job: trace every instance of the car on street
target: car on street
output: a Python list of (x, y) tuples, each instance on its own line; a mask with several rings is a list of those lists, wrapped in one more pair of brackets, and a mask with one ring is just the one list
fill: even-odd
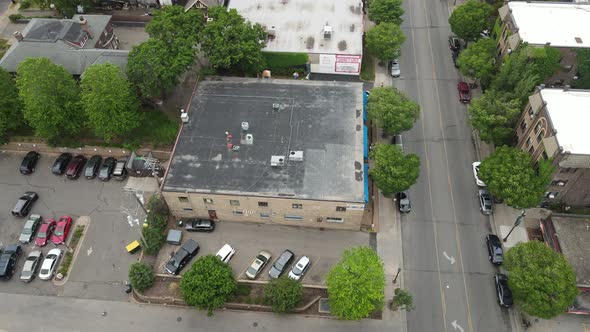
[(40, 157), (39, 153), (35, 151), (29, 151), (23, 159), (19, 168), (20, 173), (24, 175), (32, 174), (34, 172), (37, 162)]
[(449, 36), (448, 39), (449, 44), (449, 48), (453, 51), (459, 51), (461, 47), (460, 39), (454, 36)]
[(2, 251), (0, 255), (0, 279), (7, 280), (11, 278), (16, 268), (17, 264), (17, 260), (22, 251), (20, 245), (16, 244), (12, 244), (6, 246)]
[(105, 158), (100, 167), (99, 173), (98, 176), (99, 180), (106, 181), (110, 180), (111, 177), (116, 163), (116, 159), (112, 157), (109, 157)]
[(67, 167), (66, 173), (66, 177), (69, 179), (76, 179), (79, 177), (86, 162), (86, 158), (82, 155), (77, 155), (70, 161)]
[(51, 237), (51, 242), (55, 245), (63, 244), (66, 240), (72, 224), (72, 218), (69, 216), (63, 216), (57, 221), (55, 229)]
[(399, 211), (402, 213), (409, 213), (411, 210), (411, 204), (409, 196), (409, 192), (405, 191), (397, 194), (397, 199), (399, 206)]
[(168, 261), (166, 264), (165, 269), (166, 272), (173, 275), (178, 275), (184, 266), (198, 253), (199, 249), (198, 243), (191, 239), (190, 239), (184, 243)]
[(401, 73), (401, 71), (399, 62), (398, 58), (393, 60), (389, 62), (390, 73), (392, 77), (400, 77)]
[(488, 252), (488, 257), (491, 263), (495, 265), (501, 265), (503, 261), (503, 251), (500, 239), (496, 235), (492, 234), (488, 234), (485, 238)]
[(127, 171), (125, 167), (127, 160), (125, 159), (119, 159), (121, 160), (117, 160), (113, 173), (113, 178), (118, 181), (120, 181), (124, 180), (127, 176)]
[(459, 56), (460, 52), (459, 50), (453, 50), (452, 53), (452, 60), (455, 67), (455, 68), (459, 68), (458, 61)]
[(216, 255), (222, 262), (227, 263), (231, 260), (236, 251), (230, 244), (225, 244), (217, 253)]
[(54, 230), (56, 226), (56, 221), (53, 219), (50, 219), (46, 220), (42, 223), (40, 228), (35, 239), (35, 245), (41, 247), (46, 245)]
[(54, 277), (59, 260), (62, 256), (62, 252), (59, 248), (54, 248), (49, 251), (44, 259), (39, 272), (39, 279), (44, 280), (49, 280)]
[(17, 201), (12, 211), (12, 215), (16, 217), (24, 217), (28, 215), (31, 209), (33, 204), (38, 198), (37, 193), (33, 192), (25, 192)]
[(62, 153), (55, 161), (51, 169), (52, 173), (56, 175), (63, 175), (68, 165), (72, 159), (72, 154), (68, 153)]
[(479, 189), (478, 191), (478, 195), (480, 207), (480, 211), (485, 215), (491, 215), (493, 211), (492, 204), (492, 197), (490, 193), (485, 189)]
[(479, 175), (479, 170), (481, 163), (480, 161), (477, 161), (472, 163), (472, 167), (473, 173), (476, 183), (476, 185), (482, 187), (486, 187), (486, 184), (479, 178), (478, 173)]
[(36, 214), (32, 214), (28, 219), (23, 228), (19, 237), (19, 241), (24, 244), (31, 242), (34, 236), (42, 221), (42, 217), (41, 216)]
[(100, 167), (101, 161), (102, 161), (102, 157), (98, 155), (95, 155), (90, 158), (87, 163), (84, 172), (84, 176), (88, 179), (93, 179), (95, 178)]
[(498, 300), (499, 305), (505, 308), (509, 308), (513, 305), (513, 300), (512, 293), (508, 285), (508, 277), (504, 274), (499, 273), (494, 276), (494, 278)]
[(196, 218), (185, 219), (184, 222), (186, 225), (185, 229), (189, 232), (212, 232), (215, 228), (215, 224), (213, 220)]
[(295, 280), (300, 280), (305, 273), (309, 268), (311, 265), (311, 261), (309, 257), (307, 256), (302, 256), (293, 267), (290, 272), (289, 271), (288, 277)]
[(270, 269), (269, 272), (269, 276), (272, 278), (279, 278), (284, 272), (291, 263), (295, 257), (292, 251), (288, 250), (285, 250), (273, 264)]
[(252, 262), (248, 268), (245, 273), (248, 278), (251, 279), (256, 279), (256, 278), (270, 260), (272, 256), (272, 254), (266, 250), (262, 250), (255, 258)]
[(470, 101), (470, 90), (469, 86), (466, 82), (460, 81), (457, 86), (459, 97), (460, 102), (465, 103), (469, 103)]
[(29, 253), (26, 259), (22, 270), (20, 276), (20, 280), (24, 282), (29, 282), (33, 280), (40, 262), (43, 256), (41, 251), (35, 250)]
[(396, 134), (398, 135), (393, 135), (391, 143), (399, 147), (402, 152), (404, 152), (404, 147), (403, 136), (400, 134)]

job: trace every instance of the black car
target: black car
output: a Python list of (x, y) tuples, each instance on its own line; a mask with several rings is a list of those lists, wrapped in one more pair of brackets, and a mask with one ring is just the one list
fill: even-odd
[(103, 157), (96, 155), (90, 158), (87, 163), (84, 171), (84, 175), (87, 179), (91, 179), (95, 178), (100, 167), (101, 162)]
[(215, 225), (214, 221), (206, 219), (187, 219), (183, 222), (186, 223), (186, 230), (189, 232), (211, 232), (215, 229)]
[(495, 265), (501, 265), (503, 261), (503, 251), (502, 246), (500, 240), (497, 236), (492, 234), (488, 234), (485, 239), (486, 239), (487, 248), (488, 252), (488, 256), (491, 263)]
[(448, 40), (449, 42), (449, 48), (453, 51), (459, 51), (461, 47), (461, 43), (459, 38), (453, 36), (449, 36)]
[(496, 274), (494, 277), (496, 289), (498, 300), (499, 305), (503, 307), (508, 308), (513, 304), (513, 300), (511, 291), (508, 286), (508, 277), (504, 274)]
[(272, 278), (279, 278), (282, 274), (287, 268), (290, 265), (294, 258), (294, 253), (289, 250), (285, 250), (273, 264), (270, 269), (269, 272), (269, 276)]
[(21, 253), (21, 246), (17, 244), (13, 244), (8, 246), (0, 253), (0, 279), (7, 280), (11, 278), (17, 265), (17, 261), (18, 257)]
[(40, 154), (35, 151), (31, 151), (27, 153), (27, 154), (23, 159), (19, 168), (20, 173), (24, 175), (27, 175), (33, 173), (35, 169), (35, 167), (40, 156)]
[(393, 144), (399, 147), (402, 152), (404, 152), (404, 149), (403, 136), (398, 134), (399, 135), (393, 135), (391, 142)]
[(15, 206), (12, 211), (12, 215), (16, 217), (24, 217), (28, 215), (31, 209), (33, 204), (38, 198), (37, 193), (33, 192), (25, 192), (18, 200)]
[(53, 165), (51, 170), (53, 174), (58, 175), (63, 175), (68, 165), (72, 159), (73, 158), (72, 154), (68, 153), (62, 153), (55, 161)]
[(116, 163), (116, 159), (112, 157), (107, 157), (103, 161), (99, 171), (98, 178), (103, 181), (109, 181), (111, 177)]
[(402, 213), (409, 213), (411, 210), (411, 203), (410, 201), (408, 192), (404, 191), (397, 194), (397, 199), (399, 206), (399, 211)]
[(174, 255), (167, 263), (165, 267), (165, 271), (170, 274), (174, 275), (178, 275), (182, 269), (190, 260), (193, 257), (198, 253), (199, 249), (199, 245), (194, 240), (190, 239), (182, 245), (179, 249)]
[(452, 53), (452, 60), (455, 67), (458, 68), (459, 66), (457, 61), (459, 56), (459, 50), (453, 50)]

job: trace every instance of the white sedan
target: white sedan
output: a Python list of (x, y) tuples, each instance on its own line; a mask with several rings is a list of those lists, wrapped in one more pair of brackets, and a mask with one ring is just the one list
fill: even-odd
[(39, 273), (39, 279), (44, 280), (50, 280), (54, 275), (60, 258), (62, 254), (62, 250), (55, 248), (49, 251), (44, 260)]
[(289, 278), (296, 280), (300, 280), (304, 273), (307, 271), (311, 264), (311, 262), (310, 258), (306, 256), (302, 256), (292, 269), (288, 274)]
[(474, 176), (477, 186), (484, 187), (486, 187), (486, 185), (483, 181), (479, 179), (478, 175), (481, 162), (477, 161), (472, 163), (472, 167)]

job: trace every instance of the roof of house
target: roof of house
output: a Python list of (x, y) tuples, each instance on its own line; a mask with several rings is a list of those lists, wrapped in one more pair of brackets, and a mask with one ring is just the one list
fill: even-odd
[(564, 3), (512, 1), (507, 3), (513, 22), (518, 29), (518, 33), (522, 41), (530, 44), (539, 45), (543, 45), (548, 43), (552, 46), (557, 47), (567, 47), (586, 48), (590, 47), (590, 4), (586, 3)]
[[(199, 82), (188, 112), (189, 120), (181, 130), (164, 184), (164, 191), (195, 192), (355, 202), (364, 202), (363, 146), (362, 83), (267, 79), (249, 79), (223, 77)], [(282, 156), (284, 166), (271, 166), (272, 156)], [(246, 134), (252, 135), (253, 144), (248, 144)], [(227, 143), (238, 146), (238, 151), (231, 148)], [(248, 130), (243, 130), (243, 122), (247, 122)], [(295, 153), (290, 159), (291, 151), (302, 151)]]
[(199, 3), (208, 7), (220, 6), (223, 5), (224, 0), (188, 0), (185, 5), (184, 8), (185, 8), (185, 12), (187, 11)]
[[(75, 15), (72, 19), (55, 19), (35, 18), (30, 21), (22, 32), (23, 40), (12, 45), (0, 61), (0, 66), (10, 72), (16, 72), (17, 65), (27, 57), (45, 57), (57, 64), (64, 66), (67, 71), (74, 75), (81, 75), (88, 66), (93, 64), (110, 62), (125, 70), (129, 50), (98, 49), (95, 45), (100, 35), (105, 29), (111, 18), (111, 15), (82, 15), (87, 22), (84, 29), (80, 23), (79, 15)], [(86, 35), (85, 29), (89, 31), (90, 37), (81, 48), (71, 44), (83, 42)]]
[[(268, 31), (274, 31), (275, 38), (268, 41), (265, 50), (273, 52), (292, 52), (361, 55), (362, 51), (363, 20), (362, 13), (362, 2), (357, 0), (325, 0), (321, 1), (313, 0), (283, 1), (269, 0), (230, 0), (228, 8), (235, 9), (244, 17), (252, 22), (261, 24)], [(332, 31), (332, 36), (328, 39), (324, 38), (324, 26), (329, 26)]]
[(540, 91), (541, 97), (546, 104), (546, 108), (550, 118), (553, 128), (557, 132), (556, 136), (558, 144), (564, 151), (573, 154), (579, 154), (590, 155), (590, 133), (587, 126), (590, 121), (590, 90), (571, 90), (545, 88)]

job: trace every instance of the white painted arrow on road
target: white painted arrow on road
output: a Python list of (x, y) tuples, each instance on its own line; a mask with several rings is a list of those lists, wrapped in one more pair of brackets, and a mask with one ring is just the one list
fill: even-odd
[(455, 260), (453, 256), (449, 256), (445, 251), (443, 251), (443, 256), (444, 254), (445, 258), (451, 262), (451, 264), (454, 264), (455, 262)]
[(452, 322), (452, 325), (455, 330), (459, 330), (460, 332), (464, 332), (463, 328), (458, 324), (456, 320)]
[(92, 252), (93, 251), (92, 247), (89, 247), (89, 249), (87, 249), (87, 255), (89, 256)]

